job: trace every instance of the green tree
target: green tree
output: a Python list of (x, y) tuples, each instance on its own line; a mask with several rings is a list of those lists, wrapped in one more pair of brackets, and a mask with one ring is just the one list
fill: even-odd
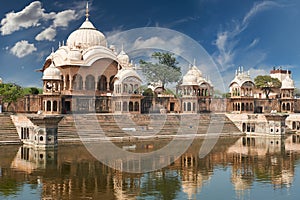
[(2, 98), (2, 102), (5, 103), (7, 103), (7, 111), (9, 108), (10, 104), (17, 101), (17, 99), (23, 96), (23, 91), (21, 87), (15, 84), (11, 83), (6, 83), (4, 84), (0, 84), (0, 97)]
[(34, 87), (28, 87), (30, 88), (25, 88), (23, 89), (24, 93), (24, 95), (32, 94), (33, 95), (40, 94), (41, 92), (40, 93), (41, 89)]
[(265, 94), (267, 99), (269, 99), (269, 95), (271, 91), (275, 88), (280, 88), (281, 86), (281, 82), (276, 78), (272, 78), (271, 76), (267, 75), (261, 76), (263, 75), (258, 75), (254, 80), (256, 87), (261, 89)]
[(147, 62), (143, 60), (140, 60), (140, 65), (145, 76), (148, 82), (159, 82), (159, 80), (162, 84), (162, 89), (164, 90), (166, 84), (174, 82), (178, 82), (181, 76), (181, 71), (180, 67), (177, 66), (178, 62), (177, 63), (176, 59), (173, 54), (169, 53), (155, 52), (152, 54), (152, 58), (157, 60), (157, 63)]

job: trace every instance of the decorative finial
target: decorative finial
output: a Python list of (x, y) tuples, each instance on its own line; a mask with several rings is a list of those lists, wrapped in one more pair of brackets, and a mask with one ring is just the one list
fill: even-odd
[(196, 66), (196, 59), (194, 57), (193, 65)]
[(122, 42), (122, 50), (121, 50), (123, 53), (124, 49), (124, 44)]
[(61, 47), (61, 42), (59, 40), (59, 47)]
[(90, 20), (88, 19), (89, 17), (89, 9), (88, 2), (87, 0), (86, 9), (86, 21)]
[(235, 76), (239, 75), (238, 74), (238, 70), (236, 68)]
[(54, 53), (54, 47), (52, 47), (52, 53)]

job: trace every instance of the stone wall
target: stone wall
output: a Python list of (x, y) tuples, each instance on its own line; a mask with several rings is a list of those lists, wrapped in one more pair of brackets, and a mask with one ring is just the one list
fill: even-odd
[(255, 111), (257, 111), (257, 108), (260, 107), (262, 108), (262, 113), (269, 113), (273, 110), (281, 111), (280, 110), (280, 103), (279, 99), (255, 99), (254, 104), (255, 102), (254, 108), (255, 106)]
[(210, 108), (212, 112), (225, 112), (227, 111), (227, 107), (228, 101), (226, 98), (212, 98), (211, 101)]
[(33, 131), (34, 128), (37, 128), (37, 126), (36, 126), (28, 119), (26, 115), (22, 114), (19, 114), (15, 115), (11, 115), (11, 118), (15, 126), (19, 136), (19, 138), (21, 138), (22, 130), (22, 128), (27, 128), (31, 131), (29, 132)]
[(6, 111), (20, 113), (26, 113), (24, 112), (31, 113), (35, 113), (40, 110), (41, 110), (42, 106), (42, 96), (40, 95), (26, 95), (22, 98), (18, 99), (18, 101), (17, 102), (13, 102), (9, 107), (7, 111), (7, 104), (3, 104), (3, 111)]

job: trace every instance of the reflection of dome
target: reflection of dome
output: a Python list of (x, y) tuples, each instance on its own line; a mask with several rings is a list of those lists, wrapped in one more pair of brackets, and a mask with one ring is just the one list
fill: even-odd
[(44, 70), (42, 79), (45, 80), (61, 80), (61, 71), (52, 64), (48, 67), (48, 68)]
[(294, 89), (295, 88), (294, 83), (294, 82), (290, 77), (289, 75), (287, 76), (286, 77), (282, 82), (281, 90), (282, 89)]
[(67, 40), (67, 45), (69, 48), (73, 48), (86, 49), (93, 46), (102, 46), (106, 47), (107, 46), (107, 42), (105, 37), (104, 34), (97, 30), (91, 22), (90, 22), (87, 17), (86, 20), (81, 26), (81, 27), (70, 34)]

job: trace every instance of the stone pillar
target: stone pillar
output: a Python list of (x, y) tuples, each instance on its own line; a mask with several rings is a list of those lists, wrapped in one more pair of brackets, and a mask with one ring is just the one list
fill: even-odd
[(64, 116), (59, 116), (35, 115), (30, 115), (32, 116), (28, 116), (28, 118), (35, 126), (35, 127), (32, 133), (33, 134), (31, 138), (28, 142), (28, 144), (33, 145), (38, 148), (44, 148), (53, 147), (57, 146), (58, 142), (57, 138), (58, 130), (58, 124)]
[(53, 112), (53, 101), (51, 99), (51, 112)]
[(63, 90), (66, 90), (66, 76), (63, 76)]
[(97, 91), (97, 87), (98, 83), (96, 79), (95, 80), (95, 85), (94, 90)]
[(82, 90), (86, 90), (86, 81), (84, 77), (82, 80)]
[(72, 90), (73, 88), (73, 77), (71, 76), (69, 76), (69, 90)]

